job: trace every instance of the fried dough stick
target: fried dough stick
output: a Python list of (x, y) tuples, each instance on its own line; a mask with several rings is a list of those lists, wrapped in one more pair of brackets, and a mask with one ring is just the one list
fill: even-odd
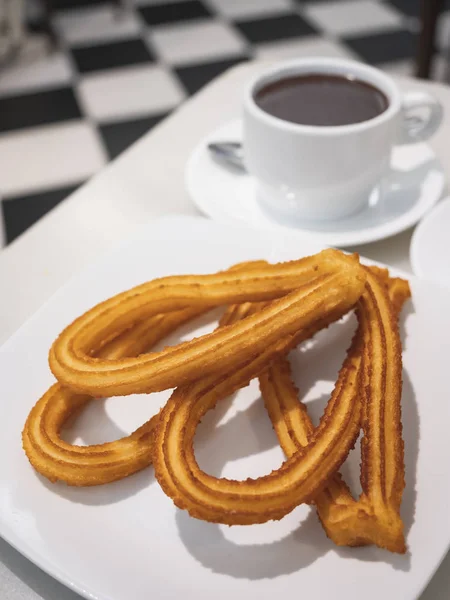
[[(33, 467), (52, 482), (61, 481), (74, 486), (88, 486), (99, 485), (119, 480), (150, 465), (153, 439), (152, 435), (157, 422), (156, 415), (130, 435), (118, 440), (102, 444), (83, 446), (68, 443), (61, 439), (61, 430), (70, 418), (79, 413), (94, 398), (90, 395), (78, 394), (57, 382), (41, 397), (29, 414), (22, 433), (23, 448)], [(102, 359), (113, 360), (136, 356), (147, 351), (179, 327), (209, 310), (197, 307), (156, 315), (140, 322), (100, 347), (96, 355)], [(252, 261), (235, 265), (229, 269), (235, 271), (266, 265), (266, 261)]]
[[(326, 250), (316, 255), (287, 263), (249, 267), (239, 272), (231, 270), (212, 275), (182, 276), (157, 279), (117, 295), (92, 308), (66, 328), (53, 344), (49, 358), (51, 370), (59, 382), (76, 391), (94, 396), (121, 395), (159, 391), (190, 383), (202, 376), (217, 375), (246, 362), (249, 356), (264, 352), (268, 345), (275, 344), (282, 337), (293, 335), (296, 331), (329, 314), (339, 311), (344, 314), (352, 308), (364, 291), (365, 275), (357, 256), (349, 256), (337, 250)], [(137, 323), (157, 314), (192, 308), (204, 308), (248, 301), (262, 301), (275, 300), (249, 318), (196, 339), (155, 353), (113, 360), (106, 360), (95, 356), (103, 345)], [(305, 299), (309, 293), (315, 305)], [(309, 306), (307, 315), (304, 309), (305, 301)]]
[[(401, 434), (401, 349), (397, 324), (397, 319), (404, 302), (410, 297), (409, 284), (404, 280), (390, 278), (386, 283), (386, 274), (373, 268), (368, 270), (366, 290), (359, 302), (357, 310), (364, 339), (364, 350), (362, 368), (364, 374), (363, 399), (363, 428), (361, 478), (363, 492), (358, 501), (354, 500), (347, 485), (339, 474), (334, 475), (326, 487), (315, 499), (318, 515), (327, 534), (337, 545), (350, 546), (373, 544), (394, 552), (404, 553), (406, 549), (403, 532), (403, 525), (399, 513), (404, 481), (403, 444)], [(286, 455), (290, 456), (309, 443), (313, 436), (314, 427), (303, 404), (298, 401), (298, 393), (293, 383), (288, 359), (281, 357), (260, 378), (260, 386), (268, 412), (281, 445)], [(241, 318), (252, 308), (248, 306), (234, 309), (241, 312)]]
[[(339, 468), (353, 446), (360, 430), (361, 409), (360, 392), (362, 381), (362, 337), (360, 328), (355, 336), (339, 375), (336, 385), (318, 428), (314, 431), (306, 448), (297, 448), (278, 469), (263, 477), (241, 481), (213, 477), (203, 472), (199, 467), (194, 456), (193, 443), (197, 426), (206, 412), (214, 407), (218, 401), (244, 386), (267, 369), (277, 356), (283, 356), (293, 347), (336, 319), (337, 313), (333, 319), (325, 317), (318, 328), (317, 322), (304, 328), (290, 338), (282, 337), (277, 344), (249, 357), (247, 363), (211, 376), (205, 377), (190, 385), (177, 388), (161, 412), (155, 435), (153, 463), (157, 480), (165, 492), (179, 508), (186, 509), (191, 516), (216, 523), (248, 525), (281, 518), (301, 503), (310, 502), (323, 488), (329, 479)], [(302, 310), (307, 310), (307, 303), (302, 303)]]

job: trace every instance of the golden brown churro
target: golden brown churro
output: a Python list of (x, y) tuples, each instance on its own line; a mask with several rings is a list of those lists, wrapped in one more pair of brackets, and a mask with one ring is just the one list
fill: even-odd
[[(121, 479), (142, 469), (151, 463), (152, 435), (157, 422), (156, 416), (149, 420), (130, 435), (116, 441), (96, 445), (82, 446), (70, 444), (61, 439), (60, 432), (67, 421), (93, 399), (91, 396), (75, 393), (57, 382), (45, 393), (33, 408), (26, 421), (22, 435), (23, 447), (33, 467), (40, 473), (52, 481), (60, 480), (75, 486), (86, 486), (103, 484)], [(178, 327), (200, 314), (199, 310), (186, 309), (165, 315), (157, 315), (127, 331), (101, 349), (99, 356), (110, 359), (137, 355), (147, 350)]]
[[(328, 482), (327, 486), (315, 499), (319, 517), (329, 537), (338, 545), (359, 545), (374, 544), (400, 554), (405, 551), (403, 528), (399, 513), (404, 482), (403, 446), (401, 435), (400, 407), (401, 389), (401, 355), (398, 351), (400, 344), (396, 320), (404, 302), (411, 296), (407, 281), (390, 278), (387, 283), (389, 298), (385, 292), (386, 274), (380, 279), (382, 273), (373, 269), (369, 269), (366, 290), (359, 302), (357, 311), (365, 347), (363, 366), (366, 392), (363, 397), (364, 415), (363, 427), (364, 439), (362, 445), (369, 450), (362, 453), (361, 478), (364, 492), (357, 502), (338, 473)], [(297, 391), (292, 381), (289, 362), (282, 356), (260, 377), (260, 386), (267, 409), (284, 452), (288, 456), (307, 445), (313, 434), (314, 428), (304, 405), (298, 401)], [(385, 438), (383, 448), (372, 440)], [(375, 339), (374, 330), (380, 339)], [(372, 475), (377, 471), (378, 477)]]
[[(60, 432), (67, 421), (93, 399), (91, 396), (74, 392), (58, 383), (52, 386), (37, 403), (28, 416), (22, 435), (23, 447), (31, 463), (37, 471), (52, 481), (62, 480), (70, 485), (81, 486), (98, 485), (115, 481), (136, 472), (149, 465), (151, 461), (152, 434), (157, 421), (155, 416), (130, 435), (113, 442), (87, 446), (70, 444), (61, 439)], [(101, 358), (112, 360), (138, 355), (149, 350), (156, 344), (183, 324), (204, 313), (206, 308), (188, 308), (183, 310), (157, 315), (138, 323), (101, 347), (96, 355)], [(231, 270), (238, 271), (250, 267), (267, 264), (264, 260), (234, 265)]]
[[(396, 317), (410, 294), (407, 282), (390, 278), (386, 269), (361, 267), (357, 256), (349, 256), (333, 249), (300, 260), (272, 265), (259, 261), (242, 264), (213, 275), (166, 277), (143, 284), (103, 302), (82, 315), (62, 332), (50, 350), (50, 366), (58, 381), (34, 406), (23, 429), (23, 447), (33, 467), (52, 481), (61, 480), (71, 485), (95, 485), (118, 480), (153, 463), (157, 480), (175, 504), (197, 518), (225, 524), (253, 524), (283, 517), (301, 503), (314, 503), (326, 533), (339, 545), (375, 544), (394, 552), (405, 552), (403, 525), (399, 513), (404, 481), (403, 448), (401, 433), (401, 348)], [(213, 477), (200, 470), (193, 451), (195, 431), (201, 419), (217, 402), (247, 384), (258, 376), (263, 398), (286, 459), (279, 468), (266, 476), (239, 481)], [(318, 428), (314, 428), (293, 384), (287, 352), (345, 314), (355, 307), (359, 324)], [(162, 411), (126, 438), (105, 444), (80, 446), (64, 443), (59, 434), (66, 421), (95, 397), (158, 391), (176, 387)], [(230, 305), (213, 333), (160, 351), (142, 354), (183, 323), (220, 305)], [(356, 502), (338, 472), (363, 427), (361, 478), (363, 492)]]
[[(348, 256), (336, 250), (326, 250), (316, 255), (288, 263), (251, 267), (239, 272), (231, 270), (214, 275), (169, 277), (153, 281), (118, 295), (94, 307), (67, 327), (57, 339), (50, 352), (50, 367), (59, 381), (75, 390), (95, 396), (100, 394), (119, 395), (159, 391), (195, 381), (200, 373), (205, 376), (228, 369), (246, 361), (251, 353), (259, 353), (279, 339), (309, 325), (329, 314), (342, 315), (352, 308), (364, 290), (365, 276), (356, 256)], [(186, 308), (209, 307), (246, 301), (272, 300), (280, 298), (247, 319), (194, 340), (156, 353), (118, 360), (104, 360), (91, 357), (103, 345), (134, 324), (153, 315)]]

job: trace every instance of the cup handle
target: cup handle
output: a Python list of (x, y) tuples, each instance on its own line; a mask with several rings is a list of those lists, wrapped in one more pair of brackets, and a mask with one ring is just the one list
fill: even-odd
[(435, 133), (442, 121), (443, 115), (443, 107), (436, 98), (427, 92), (419, 91), (411, 91), (403, 95), (402, 102), (403, 122), (401, 136), (401, 143), (405, 144), (425, 141)]

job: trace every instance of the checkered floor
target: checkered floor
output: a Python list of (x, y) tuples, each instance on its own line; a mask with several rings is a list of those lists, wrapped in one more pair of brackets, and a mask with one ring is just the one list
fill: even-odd
[[(418, 0), (128, 0), (128, 10), (119, 14), (113, 3), (91, 0), (57, 0), (53, 24), (59, 39), (59, 48), (49, 54), (46, 39), (40, 32), (38, 0), (28, 0), (28, 18), (33, 32), (16, 61), (0, 70), (0, 191), (3, 223), (0, 227), (0, 244), (10, 242), (143, 134), (164, 118), (186, 98), (230, 66), (254, 57), (269, 59), (314, 55), (352, 57), (374, 64), (391, 72), (412, 73), (418, 30)], [(442, 49), (450, 39), (450, 1), (448, 11), (441, 17), (440, 36)]]

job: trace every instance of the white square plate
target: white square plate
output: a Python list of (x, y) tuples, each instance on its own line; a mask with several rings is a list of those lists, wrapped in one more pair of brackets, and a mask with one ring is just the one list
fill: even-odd
[[(107, 600), (147, 600), (151, 598), (180, 598), (200, 600), (239, 598), (271, 599), (294, 593), (313, 599), (336, 598), (375, 600), (394, 597), (409, 600), (418, 597), (449, 547), (450, 465), (450, 381), (448, 361), (450, 354), (450, 293), (412, 278), (413, 301), (403, 313), (404, 373), (403, 416), (406, 450), (407, 484), (403, 505), (409, 554), (397, 557), (375, 548), (338, 549), (325, 537), (313, 509), (302, 505), (281, 521), (257, 526), (228, 528), (201, 522), (176, 509), (155, 482), (151, 468), (120, 482), (96, 488), (76, 489), (49, 483), (34, 472), (22, 451), (20, 433), (30, 408), (53, 381), (47, 365), (47, 352), (54, 338), (65, 325), (91, 305), (115, 293), (152, 278), (169, 274), (213, 272), (243, 260), (263, 258), (273, 261), (297, 258), (320, 250), (316, 245), (288, 234), (233, 228), (201, 219), (172, 216), (142, 227), (133, 239), (70, 281), (0, 349), (0, 379), (2, 383), (2, 416), (0, 430), (0, 534), (40, 567), (88, 598)], [(270, 472), (283, 458), (254, 382), (234, 399), (232, 406), (225, 402), (203, 420), (196, 443), (200, 465), (211, 472), (239, 478)], [(292, 354), (298, 386), (308, 401), (316, 420), (332, 387), (353, 327), (352, 318), (321, 333), (307, 351)], [(152, 416), (170, 393), (163, 393), (93, 402), (75, 424), (70, 437), (94, 444), (119, 437)], [(354, 452), (343, 472), (354, 483), (358, 477), (359, 456)], [(196, 332), (215, 326), (202, 322)], [(181, 338), (193, 334), (184, 328)]]

